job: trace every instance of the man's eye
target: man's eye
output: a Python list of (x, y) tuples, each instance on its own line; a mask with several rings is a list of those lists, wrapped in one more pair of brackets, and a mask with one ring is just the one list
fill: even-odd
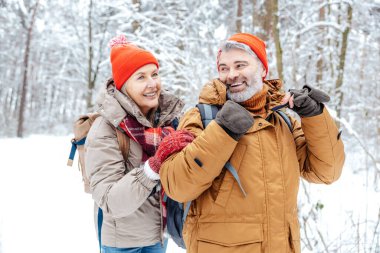
[(245, 67), (245, 64), (238, 64), (237, 67), (239, 69)]

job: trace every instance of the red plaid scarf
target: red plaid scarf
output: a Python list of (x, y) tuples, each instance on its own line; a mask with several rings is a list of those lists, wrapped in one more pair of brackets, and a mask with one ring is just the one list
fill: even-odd
[(149, 157), (153, 157), (162, 139), (166, 136), (175, 131), (171, 126), (160, 127), (156, 128), (149, 128), (142, 125), (137, 121), (135, 117), (129, 115), (120, 123), (119, 127), (134, 141), (141, 145), (144, 152), (143, 153), (142, 161), (145, 162)]
[[(133, 141), (139, 143), (142, 147), (143, 151), (142, 162), (145, 162), (149, 157), (153, 157), (159, 145), (164, 137), (175, 131), (173, 127), (169, 126), (154, 128), (149, 128), (142, 125), (138, 122), (136, 118), (129, 115), (118, 125)], [(167, 211), (166, 210), (166, 204), (163, 198), (164, 194), (164, 191), (161, 187), (160, 198), (163, 208), (162, 212), (163, 220), (163, 228), (165, 228), (166, 224)]]

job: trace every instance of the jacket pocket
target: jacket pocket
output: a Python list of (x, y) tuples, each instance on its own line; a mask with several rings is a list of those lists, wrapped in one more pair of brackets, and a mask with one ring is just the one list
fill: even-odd
[(262, 224), (246, 223), (199, 223), (197, 242), (198, 240), (198, 253), (208, 252), (216, 252), (220, 253), (229, 252), (239, 252), (260, 253), (263, 240), (263, 229)]
[(292, 253), (300, 253), (300, 227), (297, 219), (289, 223), (289, 227), (290, 231), (289, 241)]

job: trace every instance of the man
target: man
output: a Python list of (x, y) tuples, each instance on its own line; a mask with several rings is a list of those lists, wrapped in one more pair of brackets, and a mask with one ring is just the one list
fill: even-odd
[[(344, 161), (344, 147), (337, 128), (328, 112), (322, 103), (328, 101), (329, 97), (321, 91), (307, 86), (300, 90), (292, 90), (286, 95), (280, 91), (281, 84), (279, 80), (264, 81), (268, 71), (265, 43), (251, 34), (240, 33), (234, 35), (221, 46), (217, 61), (219, 77), (206, 85), (200, 95), (200, 103), (214, 104), (221, 107), (214, 120), (204, 129), (199, 110), (195, 108), (190, 110), (182, 119), (178, 128), (190, 131), (196, 138), (180, 152), (168, 158), (160, 167), (150, 168), (160, 174), (162, 185), (168, 196), (180, 202), (193, 201), (183, 229), (183, 235), (188, 252), (193, 253), (228, 252), (271, 253), (300, 252), (300, 230), (297, 215), (297, 198), (300, 176), (310, 182), (329, 184), (337, 180), (341, 173)], [(302, 124), (290, 117), (291, 127), (275, 110), (282, 104), (287, 105), (301, 117)], [(232, 174), (223, 167), (229, 161), (236, 170), (241, 182), (241, 187)], [(183, 133), (179, 133), (169, 137), (174, 143)], [(167, 149), (165, 145), (161, 145), (158, 152)]]

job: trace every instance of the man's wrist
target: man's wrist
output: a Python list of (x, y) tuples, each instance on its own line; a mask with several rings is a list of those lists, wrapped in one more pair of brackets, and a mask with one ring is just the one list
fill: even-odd
[(232, 138), (236, 141), (238, 141), (243, 134), (238, 134), (234, 133), (226, 127), (223, 125), (218, 123), (219, 126)]

